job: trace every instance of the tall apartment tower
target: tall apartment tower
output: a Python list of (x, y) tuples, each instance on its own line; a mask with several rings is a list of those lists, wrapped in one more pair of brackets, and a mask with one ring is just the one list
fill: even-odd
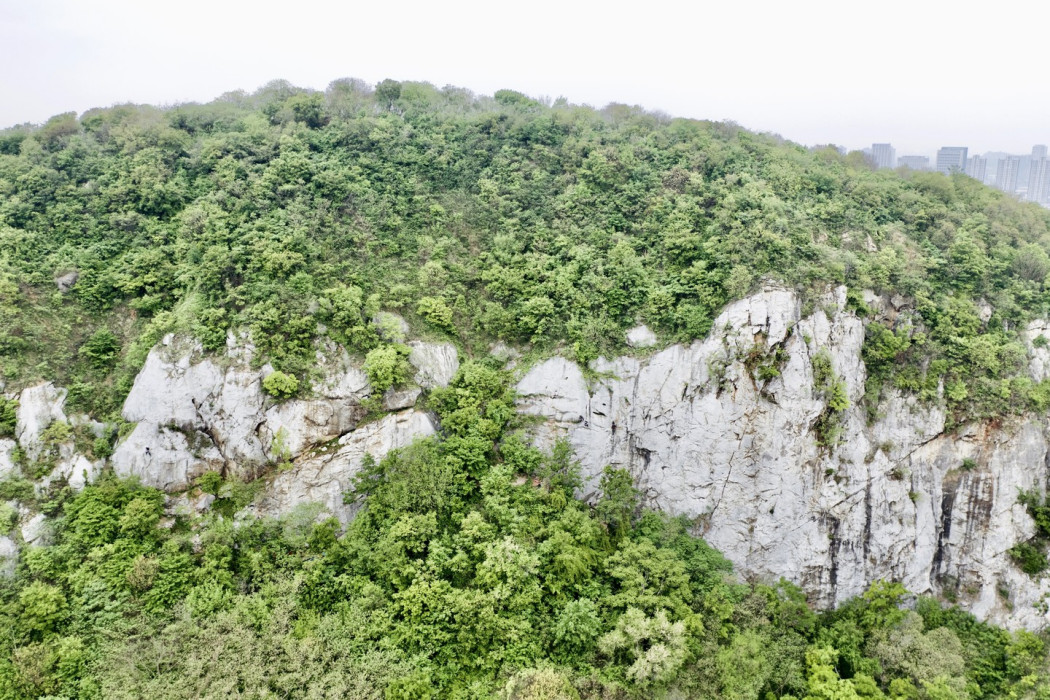
[(895, 150), (890, 143), (874, 143), (871, 149), (871, 158), (876, 167), (880, 169), (888, 169), (896, 167), (896, 159)]
[(985, 182), (987, 171), (987, 158), (976, 155), (969, 159), (967, 166), (966, 173), (969, 176), (980, 182)]
[(952, 172), (965, 172), (967, 163), (968, 147), (943, 147), (937, 151), (936, 162), (936, 170), (945, 174), (949, 174)]
[(1031, 157), (1034, 161), (1040, 158), (1046, 158), (1048, 155), (1048, 147), (1045, 145), (1035, 145), (1032, 149)]
[(929, 169), (929, 158), (926, 156), (912, 155), (906, 155), (900, 157), (897, 162), (898, 167), (910, 168), (911, 170), (924, 171)]
[[(1026, 197), (1027, 201), (1036, 202), (1045, 206), (1050, 204), (1050, 158), (1044, 155), (1040, 157), (1035, 157), (1035, 149), (1033, 149), (1033, 156), (1030, 164), (1028, 186)], [(1046, 151), (1046, 146), (1042, 147), (1044, 154)]]
[(995, 187), (1011, 194), (1016, 192), (1017, 186), (1018, 173), (1020, 165), (1020, 156), (1008, 156), (999, 160), (995, 181)]

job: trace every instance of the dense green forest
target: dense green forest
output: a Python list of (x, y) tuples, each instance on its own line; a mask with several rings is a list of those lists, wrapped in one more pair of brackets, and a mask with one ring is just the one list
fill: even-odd
[(315, 338), (322, 332), (362, 354), (384, 347), (370, 320), (380, 310), (400, 311), (419, 332), (451, 337), (470, 355), (497, 339), (546, 352), (557, 348), (581, 361), (621, 349), (623, 330), (642, 320), (668, 341), (702, 337), (725, 302), (745, 295), (766, 277), (794, 286), (811, 298), (831, 284), (848, 284), (852, 305), (863, 315), (862, 289), (909, 298), (914, 309), (892, 324), (869, 323), (868, 362), (872, 402), (887, 383), (948, 404), (959, 420), (1050, 406), (1050, 387), (1033, 386), (1024, 372), (1025, 350), (1016, 333), (1029, 318), (1050, 310), (1050, 215), (958, 174), (875, 172), (857, 153), (842, 157), (833, 147), (813, 151), (728, 124), (667, 118), (618, 104), (598, 111), (558, 101), (550, 106), (508, 90), (486, 99), (460, 89), (384, 81), (373, 90), (356, 80), (341, 80), (320, 94), (276, 82), (251, 95), (233, 92), (212, 103), (163, 109), (131, 105), (56, 116), (44, 125), (0, 131), (0, 371), (12, 387), (39, 377), (71, 388), (71, 406), (113, 419), (147, 350), (166, 330), (195, 333), (209, 349), (221, 349), (230, 329), (247, 329), (264, 359), (290, 378), (277, 393), (308, 392)]
[[(1050, 698), (1045, 636), (1001, 630), (884, 581), (837, 610), (816, 614), (790, 583), (742, 582), (719, 553), (691, 534), (689, 522), (644, 509), (627, 473), (607, 469), (593, 505), (573, 499), (578, 470), (566, 445), (546, 455), (527, 445), (503, 368), (487, 354), (492, 341), (585, 361), (623, 351), (624, 330), (643, 321), (667, 343), (702, 338), (723, 306), (769, 279), (797, 288), (810, 310), (829, 285), (847, 285), (850, 308), (869, 319), (864, 349), (870, 405), (889, 385), (948, 406), (954, 422), (1050, 408), (1050, 385), (1029, 380), (1019, 329), (1050, 310), (1050, 214), (960, 176), (874, 171), (859, 155), (808, 149), (728, 124), (672, 119), (617, 104), (598, 110), (501, 91), (491, 98), (425, 84), (342, 80), (320, 93), (278, 83), (203, 105), (111, 107), (0, 132), (0, 375), (6, 392), (43, 378), (70, 388), (68, 407), (112, 423), (150, 347), (170, 330), (195, 335), (209, 351), (222, 351), (229, 333), (246, 332), (273, 372), (265, 387), (277, 399), (309, 394), (317, 341), (327, 336), (360, 357), (376, 390), (405, 380), (403, 337), (373, 320), (386, 310), (402, 314), (416, 334), (452, 340), (466, 359), (452, 384), (424, 397), (441, 422), (439, 435), (367, 464), (347, 498), (362, 508), (345, 528), (307, 507), (276, 521), (238, 516), (251, 490), (209, 472), (195, 487), (217, 498), (204, 514), (172, 512), (162, 493), (107, 474), (77, 494), (60, 484), (39, 494), (25, 477), (0, 481), (0, 536), (17, 520), (16, 502), (53, 518), (52, 543), (22, 549), (14, 577), (0, 577), (0, 698), (486, 698), (531, 699), (614, 698), (909, 699)], [(863, 289), (908, 300), (894, 323), (876, 318), (863, 301)], [(0, 399), (0, 438), (14, 432), (14, 402)], [(86, 449), (105, 457), (113, 441), (101, 437)]]
[(813, 614), (800, 590), (785, 582), (773, 585), (739, 583), (722, 555), (688, 533), (689, 522), (644, 510), (626, 472), (606, 470), (595, 506), (573, 499), (577, 473), (565, 445), (547, 455), (527, 446), (515, 429), (513, 398), (499, 369), (470, 361), (448, 388), (431, 393), (444, 433), (366, 465), (348, 499), (363, 501), (363, 509), (342, 535), (337, 521), (316, 522), (317, 510), (304, 508), (279, 521), (230, 518), (242, 503), (214, 472), (200, 479), (198, 487), (221, 496), (207, 515), (165, 514), (163, 494), (108, 476), (77, 494), (59, 490), (38, 505), (57, 520), (53, 544), (24, 551), (17, 578), (0, 582), (0, 698), (325, 698), (570, 700), (574, 698), (804, 698), (808, 700), (1050, 698), (1045, 638), (1026, 632), (1007, 633), (930, 599), (913, 599), (897, 584), (877, 583), (863, 596), (833, 612)]

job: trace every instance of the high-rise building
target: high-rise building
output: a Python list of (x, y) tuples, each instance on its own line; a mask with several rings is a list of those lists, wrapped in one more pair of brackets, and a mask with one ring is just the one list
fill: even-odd
[[(1047, 156), (1035, 157), (1035, 149), (1033, 149), (1033, 155), (1030, 165), (1028, 185), (1026, 200), (1044, 205), (1050, 204), (1050, 160)], [(1046, 151), (1045, 145), (1042, 151)]]
[(911, 155), (906, 155), (898, 158), (897, 161), (897, 166), (913, 170), (922, 171), (929, 169), (929, 159), (927, 156)]
[(987, 158), (975, 155), (969, 159), (967, 166), (966, 173), (969, 176), (980, 182), (985, 182), (987, 171)]
[(1046, 158), (1048, 155), (1048, 147), (1045, 145), (1033, 145), (1031, 156), (1033, 160), (1041, 158)]
[(1021, 160), (1019, 156), (1008, 156), (999, 160), (995, 180), (995, 187), (1009, 193), (1015, 193), (1017, 189), (1018, 173)]
[(937, 151), (936, 162), (936, 170), (947, 175), (953, 172), (965, 172), (967, 163), (968, 147), (943, 147)]
[(895, 149), (888, 143), (874, 143), (871, 149), (871, 158), (876, 167), (881, 169), (886, 168), (892, 168), (896, 167)]

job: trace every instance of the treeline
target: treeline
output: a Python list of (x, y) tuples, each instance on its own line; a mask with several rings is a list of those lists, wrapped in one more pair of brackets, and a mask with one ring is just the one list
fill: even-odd
[(572, 498), (578, 471), (565, 444), (546, 455), (523, 443), (505, 375), (485, 363), (466, 363), (448, 389), (434, 390), (429, 399), (442, 422), (442, 434), (367, 464), (347, 498), (363, 505), (356, 519), (344, 529), (308, 507), (275, 521), (233, 515), (244, 505), (243, 488), (208, 473), (198, 487), (218, 497), (210, 512), (166, 510), (162, 493), (107, 475), (78, 494), (55, 488), (36, 504), (54, 518), (50, 544), (23, 548), (16, 577), (0, 580), (0, 698), (367, 698), (401, 700), (433, 698), (543, 700), (658, 698), (964, 700), (1050, 697), (1045, 637), (1021, 631), (1012, 633), (980, 623), (967, 613), (908, 595), (899, 585), (879, 583), (835, 612), (815, 614), (794, 585), (740, 584), (723, 556), (689, 533), (689, 522), (644, 509), (627, 473), (607, 469), (593, 507)]
[(847, 284), (854, 309), (864, 314), (863, 288), (908, 300), (895, 321), (869, 325), (870, 400), (888, 384), (948, 403), (957, 420), (1047, 407), (1050, 390), (1028, 382), (1019, 331), (1031, 316), (1047, 314), (1049, 214), (962, 176), (872, 171), (857, 153), (842, 157), (833, 147), (812, 151), (728, 124), (670, 119), (618, 104), (599, 110), (558, 102), (547, 105), (507, 89), (490, 98), (429, 84), (340, 80), (321, 94), (276, 81), (253, 94), (231, 93), (211, 103), (162, 108), (129, 105), (56, 116), (44, 125), (0, 131), (0, 369), (11, 387), (41, 377), (69, 386), (72, 407), (113, 418), (148, 349), (166, 330), (194, 333), (210, 349), (221, 349), (230, 330), (248, 330), (263, 359), (294, 380), (281, 384), (279, 394), (308, 390), (315, 338), (325, 333), (362, 354), (387, 344), (370, 321), (381, 310), (401, 312), (417, 332), (452, 337), (470, 355), (495, 340), (561, 351), (581, 361), (622, 349), (623, 330), (642, 320), (667, 341), (702, 337), (725, 302), (746, 294), (767, 276), (796, 287), (810, 298), (830, 284)]

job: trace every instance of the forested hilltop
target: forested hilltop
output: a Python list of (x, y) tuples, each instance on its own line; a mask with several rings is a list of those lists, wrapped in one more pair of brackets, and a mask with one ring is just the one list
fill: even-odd
[(1050, 212), (1017, 201), (962, 175), (874, 172), (857, 153), (842, 158), (832, 147), (813, 151), (728, 124), (666, 118), (617, 104), (599, 111), (558, 101), (550, 106), (509, 90), (480, 98), (460, 89), (384, 81), (374, 88), (343, 79), (321, 94), (274, 82), (252, 95), (231, 93), (210, 104), (158, 108), (131, 105), (56, 116), (44, 125), (0, 131), (0, 370), (12, 387), (41, 377), (71, 388), (71, 406), (113, 418), (149, 347), (169, 329), (193, 333), (211, 350), (223, 347), (230, 329), (248, 329), (261, 357), (288, 376), (284, 392), (307, 390), (315, 338), (322, 332), (362, 354), (379, 348), (389, 366), (397, 348), (384, 347), (370, 319), (380, 310), (398, 311), (416, 327), (454, 338), (470, 355), (496, 340), (565, 352), (581, 362), (622, 348), (623, 330), (642, 320), (667, 341), (701, 338), (724, 303), (744, 295), (767, 276), (809, 292), (844, 283), (859, 314), (866, 311), (860, 292), (869, 289), (914, 301), (894, 326), (869, 324), (866, 354), (873, 396), (886, 381), (934, 400), (943, 381), (945, 398), (961, 419), (1046, 407), (1050, 393), (1027, 382), (1017, 331), (1029, 318), (1046, 314)]
[[(705, 337), (723, 307), (771, 281), (797, 289), (811, 316), (833, 286), (846, 285), (849, 318), (864, 317), (868, 404), (891, 389), (947, 409), (952, 425), (1050, 408), (1050, 382), (1030, 380), (1023, 331), (1030, 320), (1050, 315), (1050, 214), (961, 176), (873, 171), (859, 155), (808, 149), (728, 124), (672, 119), (617, 104), (598, 110), (501, 91), (490, 98), (425, 84), (342, 80), (320, 93), (274, 82), (252, 95), (234, 92), (208, 105), (116, 106), (0, 132), (0, 438), (12, 446), (12, 472), (0, 478), (0, 545), (17, 546), (17, 564), (0, 581), (0, 698), (503, 698), (510, 700), (689, 698), (784, 700), (1050, 698), (1047, 636), (986, 625), (962, 610), (881, 581), (835, 611), (814, 612), (800, 589), (785, 581), (744, 581), (722, 555), (695, 535), (696, 522), (647, 509), (627, 470), (606, 468), (592, 503), (579, 501), (580, 469), (567, 443), (543, 452), (530, 443), (530, 420), (516, 411), (512, 372), (491, 347), (500, 342), (533, 358), (559, 353), (579, 363), (626, 352), (625, 330), (644, 322), (666, 344)], [(376, 395), (410, 380), (399, 314), (415, 335), (455, 343), (462, 359), (451, 382), (422, 394), (438, 432), (364, 464), (344, 499), (360, 509), (347, 525), (305, 504), (274, 520), (247, 514), (258, 484), (207, 471), (179, 498), (106, 471), (79, 491), (49, 476), (66, 442), (103, 463), (127, 431), (119, 410), (150, 350), (167, 332), (196, 337), (220, 364), (228, 345), (254, 344), (253, 362), (274, 367), (261, 384), (274, 404), (312, 394), (319, 347), (341, 344), (359, 361)], [(68, 409), (100, 420), (98, 433), (57, 420), (43, 429), (34, 457), (16, 442), (17, 390), (40, 380), (69, 388)], [(833, 418), (849, 403), (826, 352), (809, 367)], [(1050, 506), (1034, 493), (1024, 495), (1041, 544), (1050, 536)], [(779, 373), (777, 350), (746, 358), (749, 373), (768, 381)], [(893, 301), (894, 315), (868, 308), (866, 289)], [(46, 515), (47, 537), (26, 538), (28, 517)], [(1033, 573), (1046, 566), (1044, 551), (1030, 544)], [(836, 446), (817, 424), (822, 449)], [(288, 473), (275, 447), (273, 471)]]

